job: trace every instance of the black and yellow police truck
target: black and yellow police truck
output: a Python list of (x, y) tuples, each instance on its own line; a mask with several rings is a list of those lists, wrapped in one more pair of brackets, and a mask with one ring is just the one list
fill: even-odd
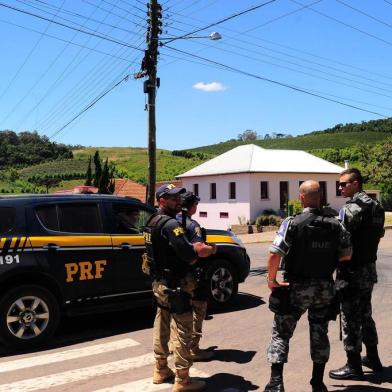
[[(51, 336), (56, 328), (61, 314), (74, 315), (122, 309), (144, 305), (151, 301), (151, 281), (142, 271), (142, 255), (145, 251), (142, 232), (144, 225), (154, 209), (136, 199), (103, 195), (38, 195), (0, 198), (0, 341), (9, 346), (19, 348), (40, 344)], [(218, 244), (218, 253), (203, 262), (203, 268), (209, 283), (211, 301), (222, 306), (231, 301), (238, 292), (238, 282), (243, 282), (249, 272), (249, 258), (240, 241), (228, 231), (208, 231), (207, 241)]]

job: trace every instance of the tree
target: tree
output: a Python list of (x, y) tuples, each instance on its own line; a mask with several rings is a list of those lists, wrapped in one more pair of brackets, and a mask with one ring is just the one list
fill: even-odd
[(45, 177), (34, 177), (30, 179), (30, 182), (37, 186), (45, 186), (46, 188), (46, 193), (49, 193), (49, 188), (58, 186), (61, 181), (59, 178), (55, 178), (47, 176), (43, 176)]
[(86, 174), (86, 178), (85, 185), (90, 186), (92, 185), (93, 178), (92, 177), (91, 158), (91, 156), (90, 154), (89, 159), (88, 166)]
[(97, 150), (94, 155), (94, 159), (93, 157), (95, 168), (95, 172), (94, 176), (93, 183), (94, 186), (99, 188), (100, 183), (100, 179), (102, 175), (102, 165), (99, 153), (99, 151)]
[(253, 141), (257, 140), (258, 136), (256, 131), (251, 130), (247, 130), (238, 135), (238, 140), (243, 141)]

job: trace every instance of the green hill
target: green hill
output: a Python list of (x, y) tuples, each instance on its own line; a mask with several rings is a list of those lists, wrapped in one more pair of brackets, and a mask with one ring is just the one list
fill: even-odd
[(246, 144), (255, 144), (263, 148), (282, 149), (296, 149), (309, 151), (330, 148), (341, 148), (350, 147), (356, 144), (360, 143), (372, 145), (381, 143), (392, 135), (385, 132), (379, 132), (365, 131), (363, 132), (326, 133), (322, 133), (292, 137), (288, 137), (277, 139), (246, 141), (231, 140), (226, 142), (222, 142), (218, 144), (210, 145), (184, 150), (193, 153), (202, 153), (214, 155), (218, 155), (238, 146)]

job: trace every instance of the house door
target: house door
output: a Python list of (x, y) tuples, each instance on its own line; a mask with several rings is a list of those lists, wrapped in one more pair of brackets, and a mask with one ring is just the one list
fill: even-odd
[(288, 181), (281, 181), (280, 184), (280, 208), (281, 210), (285, 210), (287, 208), (288, 198), (289, 197), (288, 190)]

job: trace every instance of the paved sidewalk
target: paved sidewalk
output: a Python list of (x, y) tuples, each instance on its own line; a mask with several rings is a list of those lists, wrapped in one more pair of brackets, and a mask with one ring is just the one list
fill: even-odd
[(256, 243), (267, 243), (272, 242), (275, 237), (276, 233), (275, 231), (270, 231), (268, 232), (257, 233), (251, 234), (246, 234), (236, 236), (245, 244)]

